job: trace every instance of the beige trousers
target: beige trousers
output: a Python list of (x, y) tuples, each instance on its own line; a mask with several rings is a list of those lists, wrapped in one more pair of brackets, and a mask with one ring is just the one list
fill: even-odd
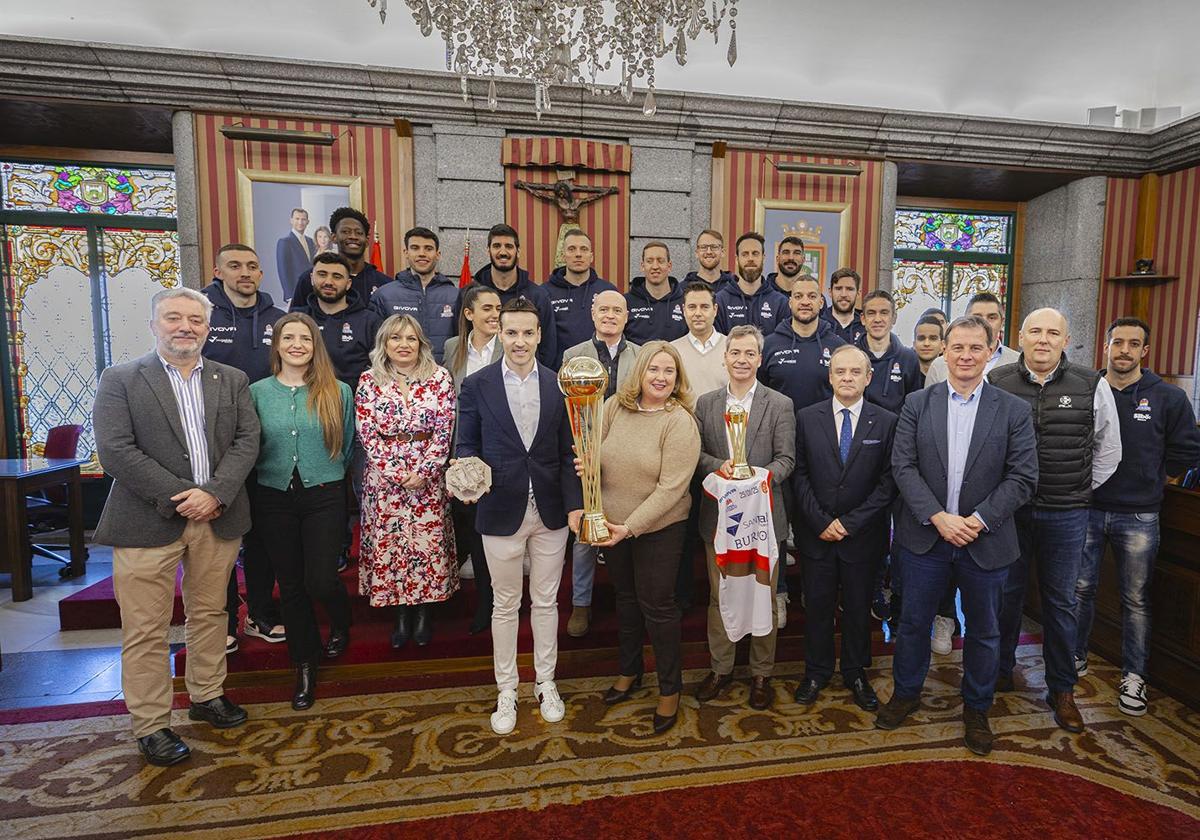
[[(720, 612), (718, 599), (719, 595), (720, 573), (716, 563), (714, 544), (710, 541), (705, 543), (705, 548), (710, 590), (707, 620), (707, 630), (712, 672), (723, 676), (731, 673), (734, 667), (737, 644), (729, 639)], [(752, 636), (750, 642), (749, 664), (751, 676), (771, 677), (774, 665), (777, 636), (777, 626), (773, 620), (771, 633), (766, 636)], [(771, 576), (771, 592), (774, 599), (781, 558)]]
[(226, 674), (225, 641), (227, 627), (226, 588), (241, 540), (223, 540), (214, 535), (211, 524), (188, 521), (181, 538), (167, 545), (148, 548), (115, 547), (113, 584), (122, 619), (122, 686), (135, 737), (143, 737), (170, 725), (172, 690), (168, 641), (169, 625), (173, 606), (177, 568), (183, 563), (182, 593), (186, 616), (185, 633), (188, 656), (185, 683), (192, 702), (205, 702), (221, 695)]

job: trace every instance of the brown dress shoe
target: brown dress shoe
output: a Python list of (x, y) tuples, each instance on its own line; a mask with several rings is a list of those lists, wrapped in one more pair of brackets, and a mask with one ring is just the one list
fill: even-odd
[(920, 707), (920, 698), (901, 698), (893, 694), (892, 698), (880, 709), (875, 721), (876, 728), (887, 730), (895, 730), (914, 711)]
[(733, 679), (731, 674), (719, 675), (711, 670), (696, 690), (696, 697), (701, 702), (708, 702), (714, 699), (719, 695), (731, 684)]
[(574, 606), (567, 624), (567, 634), (572, 637), (577, 638), (585, 636), (589, 632), (590, 626), (590, 621), (591, 607), (578, 606)]
[(749, 706), (753, 709), (761, 711), (768, 709), (771, 704), (772, 694), (769, 682), (769, 677), (761, 676), (754, 676), (752, 681), (749, 698)]
[(987, 712), (977, 710), (964, 706), (963, 711), (964, 733), (964, 744), (973, 754), (985, 756), (991, 752), (993, 743), (993, 734), (990, 728)]
[(1056, 694), (1052, 692), (1047, 696), (1047, 701), (1053, 712), (1055, 720), (1059, 727), (1071, 733), (1080, 733), (1084, 731), (1084, 723), (1081, 715), (1075, 703), (1073, 692), (1064, 692)]

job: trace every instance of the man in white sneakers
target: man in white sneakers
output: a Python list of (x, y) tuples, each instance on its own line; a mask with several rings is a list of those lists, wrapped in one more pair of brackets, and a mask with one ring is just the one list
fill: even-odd
[(568, 536), (568, 520), (575, 521), (582, 516), (582, 489), (574, 470), (570, 422), (554, 371), (537, 362), (536, 355), (542, 334), (537, 306), (524, 298), (515, 298), (501, 307), (500, 340), (504, 355), (499, 364), (489, 365), (464, 380), (459, 400), (457, 458), (479, 457), (492, 469), (492, 488), (477, 502), (476, 523), (492, 578), (494, 598), (492, 625), (495, 675), (498, 689), (497, 707), (489, 722), (497, 735), (512, 733), (517, 721), (518, 676), (517, 659), (518, 614), (523, 590), (523, 558), (530, 557), (529, 582), (536, 682), (533, 690), (545, 723), (562, 721), (566, 709), (555, 684), (558, 620), (557, 597)]

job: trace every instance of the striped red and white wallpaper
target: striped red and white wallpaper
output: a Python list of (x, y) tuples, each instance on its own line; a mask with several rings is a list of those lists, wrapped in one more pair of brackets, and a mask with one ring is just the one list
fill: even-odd
[(556, 205), (515, 187), (516, 182), (553, 183), (557, 180), (557, 168), (574, 170), (574, 183), (587, 186), (617, 187), (619, 192), (581, 206), (578, 225), (592, 237), (596, 273), (625, 291), (629, 280), (629, 173), (632, 163), (631, 147), (620, 144), (609, 144), (574, 138), (509, 138), (502, 143), (502, 162), (505, 168), (505, 220), (521, 235), (521, 263), (535, 282), (544, 282), (555, 268), (554, 252), (562, 216)]
[[(230, 114), (196, 114), (194, 123), (195, 133), (202, 266), (206, 275), (221, 244), (240, 240), (242, 228), (237, 196), (238, 169), (267, 171), (284, 175), (292, 173), (362, 177), (362, 207), (380, 240), (383, 265), (377, 267), (390, 274), (403, 268), (402, 235), (413, 223), (411, 152), (402, 151), (401, 140), (392, 126), (298, 120)], [(331, 147), (229, 140), (220, 133), (220, 126), (237, 124), (262, 128), (328, 131), (337, 138)]]
[[(877, 285), (881, 204), (882, 162), (874, 161), (739, 149), (729, 149), (724, 160), (723, 187), (723, 207), (714, 209), (713, 218), (717, 219), (727, 243), (731, 243), (742, 233), (754, 229), (756, 199), (846, 204), (852, 208), (847, 253), (841, 257), (842, 264), (856, 269), (864, 279), (864, 292)], [(858, 163), (863, 171), (854, 177), (779, 172), (770, 161), (787, 161), (829, 164)], [(734, 270), (736, 257), (732, 248), (727, 248), (729, 270)]]
[[(1154, 239), (1154, 263), (1157, 274), (1180, 277), (1177, 281), (1154, 285), (1149, 292), (1149, 321), (1153, 331), (1147, 364), (1158, 373), (1173, 376), (1194, 376), (1197, 335), (1197, 318), (1200, 311), (1200, 166), (1161, 176)], [(1110, 178), (1108, 184), (1102, 267), (1102, 278), (1128, 275), (1134, 267), (1139, 180), (1126, 178)], [(1101, 280), (1097, 337), (1097, 364), (1103, 365), (1103, 331), (1114, 318), (1131, 314), (1132, 285)]]

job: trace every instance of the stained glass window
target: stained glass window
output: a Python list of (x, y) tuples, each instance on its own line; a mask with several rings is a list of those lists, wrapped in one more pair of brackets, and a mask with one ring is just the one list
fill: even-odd
[(1007, 254), (1011, 251), (1010, 232), (1013, 217), (1007, 215), (991, 215), (958, 211), (939, 211), (919, 209), (899, 209), (895, 217), (895, 248), (906, 250), (968, 252)]
[(929, 308), (945, 309), (944, 299), (947, 286), (948, 266), (945, 262), (899, 259), (894, 261), (893, 293), (897, 309), (896, 334), (907, 343), (911, 342), (915, 326), (922, 313)]
[(970, 298), (976, 294), (989, 291), (1003, 301), (1006, 297), (1009, 270), (1007, 264), (972, 263), (954, 262), (952, 268), (951, 291), (951, 310), (947, 313), (951, 319), (964, 315)]
[(0, 162), (0, 192), (3, 196), (2, 210), (143, 216), (175, 218), (177, 210), (175, 177), (173, 171), (84, 165), (68, 165), (10, 162)]

